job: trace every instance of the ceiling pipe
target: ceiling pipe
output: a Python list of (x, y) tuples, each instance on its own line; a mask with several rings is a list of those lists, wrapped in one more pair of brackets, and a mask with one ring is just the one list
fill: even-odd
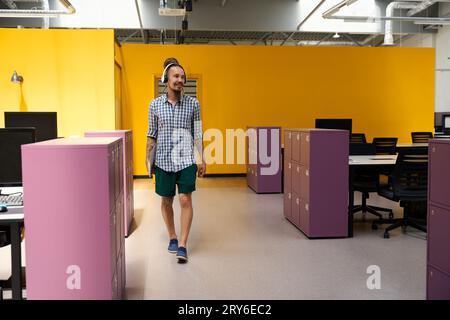
[[(322, 17), (326, 19), (337, 19), (358, 22), (376, 22), (392, 20), (395, 21), (408, 21), (412, 22), (416, 24), (431, 24), (435, 25), (448, 24), (450, 23), (450, 17), (441, 18), (425, 17), (401, 17), (393, 16), (389, 17), (373, 16), (355, 16), (335, 15), (344, 5), (350, 2), (350, 4), (358, 0), (344, 0), (344, 1), (323, 13)], [(439, 0), (439, 2), (449, 2), (449, 0)]]
[[(394, 10), (399, 9), (414, 9), (418, 6), (416, 3), (406, 2), (393, 2), (389, 3), (386, 9), (386, 17), (390, 17), (394, 15)], [(383, 45), (387, 46), (391, 46), (394, 45), (393, 32), (393, 21), (388, 19), (385, 23), (385, 34), (384, 41)]]
[[(50, 25), (50, 18), (48, 17), (44, 17), (43, 20), (43, 24), (42, 28), (45, 29), (49, 29)], [(49, 0), (43, 0), (43, 9), (47, 11), (50, 9), (49, 4)]]
[(431, 6), (437, 2), (439, 2), (436, 0), (426, 0), (415, 6), (417, 7), (410, 10), (407, 12), (407, 16), (412, 16), (426, 9)]
[(14, 9), (0, 9), (0, 17), (28, 18), (32, 18), (57, 17), (61, 15), (68, 15), (73, 14), (77, 11), (68, 0), (57, 0), (64, 6), (65, 10), (37, 10), (33, 9), (29, 10), (29, 9), (24, 10)]
[(143, 43), (146, 43), (146, 40), (144, 32), (142, 19), (141, 17), (140, 10), (138, 2), (138, 0), (135, 0), (135, 5), (137, 12), (138, 17), (140, 26), (140, 30)]

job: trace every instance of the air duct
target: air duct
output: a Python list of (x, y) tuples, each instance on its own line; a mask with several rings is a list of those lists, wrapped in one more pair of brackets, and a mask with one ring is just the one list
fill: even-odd
[[(389, 3), (386, 9), (386, 17), (388, 18), (394, 16), (394, 10), (397, 9), (416, 9), (417, 5), (419, 4), (408, 2), (393, 2)], [(393, 32), (393, 21), (391, 20), (386, 20), (385, 25), (385, 36), (383, 45), (388, 46), (394, 45)]]
[(58, 0), (64, 6), (66, 10), (37, 10), (33, 9), (29, 10), (9, 9), (0, 9), (0, 17), (21, 18), (38, 18), (53, 17), (57, 17), (61, 15), (75, 14), (76, 10), (68, 0)]

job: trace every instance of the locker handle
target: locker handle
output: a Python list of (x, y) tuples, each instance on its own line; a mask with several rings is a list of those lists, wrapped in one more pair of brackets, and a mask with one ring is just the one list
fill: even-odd
[(291, 193), (288, 193), (288, 199), (291, 199)]
[(288, 163), (288, 168), (291, 169), (291, 163)]
[(435, 147), (433, 147), (432, 150), (432, 152), (435, 152)]
[(288, 136), (288, 138), (291, 139), (291, 133), (289, 131)]
[(305, 173), (306, 176), (309, 176), (309, 170), (306, 170)]
[(305, 207), (306, 211), (309, 211), (309, 204), (307, 204), (309, 203), (305, 204)]
[(298, 165), (296, 168), (297, 172), (300, 172), (300, 167)]
[(300, 140), (300, 134), (297, 134), (297, 140)]
[(431, 215), (434, 215), (435, 212), (433, 211), (435, 210), (431, 210)]
[(298, 206), (299, 203), (299, 198), (296, 198), (296, 202)]
[(309, 142), (310, 140), (310, 139), (309, 135), (306, 135), (306, 141)]

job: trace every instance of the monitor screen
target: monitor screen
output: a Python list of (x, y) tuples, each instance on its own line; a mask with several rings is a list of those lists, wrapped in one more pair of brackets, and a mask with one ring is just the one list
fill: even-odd
[(450, 115), (446, 115), (448, 116), (444, 116), (444, 125), (443, 123), (444, 128), (448, 129), (449, 127), (450, 129)]
[(443, 115), (442, 119), (442, 123), (443, 127), (442, 132), (447, 135), (449, 135), (450, 133), (450, 115)]
[(36, 142), (42, 141), (49, 140), (57, 138), (57, 112), (5, 112), (5, 116), (4, 116), (6, 128), (19, 127), (32, 127), (36, 128)]
[(21, 145), (35, 142), (35, 128), (0, 128), (0, 186), (22, 186), (22, 172), (21, 149)]
[(315, 128), (328, 129), (335, 129), (348, 130), (350, 135), (352, 131), (352, 119), (316, 119), (315, 122)]

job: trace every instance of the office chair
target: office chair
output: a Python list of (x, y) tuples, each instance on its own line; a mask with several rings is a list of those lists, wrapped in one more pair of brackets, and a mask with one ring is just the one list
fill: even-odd
[[(382, 215), (379, 211), (389, 213), (389, 218), (393, 218), (393, 213), (392, 209), (384, 208), (375, 206), (367, 205), (367, 200), (369, 197), (369, 193), (378, 191), (379, 177), (379, 170), (369, 168), (357, 168), (354, 170), (353, 183), (353, 189), (362, 193), (362, 204), (354, 207), (352, 211), (352, 215), (360, 211), (364, 214), (367, 212), (376, 216), (380, 219), (382, 219)], [(352, 155), (375, 155), (375, 147), (373, 144), (363, 143), (351, 143), (349, 154)]]
[(374, 138), (372, 143), (375, 145), (376, 153), (378, 155), (395, 155), (396, 153), (396, 146), (398, 139), (399, 138), (394, 138), (388, 137), (390, 138)]
[(350, 143), (366, 143), (366, 138), (364, 133), (352, 133), (350, 137)]
[(428, 151), (426, 147), (409, 148), (401, 149), (398, 156), (395, 167), (390, 177), (388, 185), (379, 185), (378, 195), (393, 201), (400, 202), (400, 206), (404, 208), (404, 214), (403, 218), (399, 219), (378, 220), (373, 222), (372, 227), (375, 231), (378, 227), (378, 224), (392, 224), (385, 229), (384, 238), (389, 238), (389, 231), (393, 230), (401, 226), (404, 231), (408, 225), (426, 233), (426, 213), (424, 219), (414, 218), (410, 216), (410, 212), (414, 205), (421, 204), (425, 204), (424, 208), (426, 208), (428, 185)]
[(412, 142), (415, 143), (428, 143), (429, 139), (432, 139), (433, 137), (433, 133), (431, 132), (411, 132)]

